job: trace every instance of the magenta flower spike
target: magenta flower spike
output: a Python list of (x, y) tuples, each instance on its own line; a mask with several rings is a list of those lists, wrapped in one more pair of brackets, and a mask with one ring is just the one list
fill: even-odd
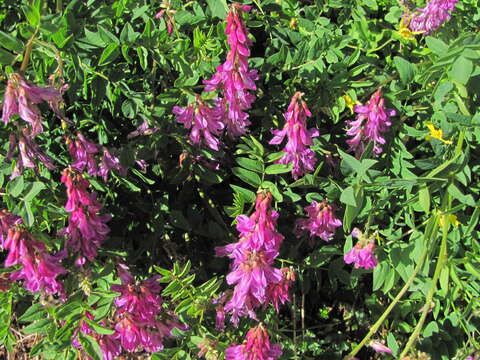
[(258, 325), (250, 329), (247, 333), (245, 342), (240, 345), (232, 345), (225, 351), (225, 360), (277, 360), (282, 354), (281, 346), (277, 344), (271, 344), (268, 333), (265, 327), (261, 323)]
[(311, 237), (316, 236), (327, 242), (331, 241), (334, 235), (336, 228), (342, 225), (341, 221), (335, 217), (335, 209), (334, 205), (330, 205), (325, 201), (319, 203), (314, 201), (308, 206), (304, 208), (309, 217), (306, 219), (297, 219), (296, 224), (296, 233), (298, 237), (305, 233), (309, 233)]
[(20, 265), (21, 269), (11, 273), (10, 280), (24, 280), (24, 286), (28, 291), (35, 292), (43, 292), (47, 294), (58, 294), (62, 300), (65, 298), (65, 294), (63, 284), (56, 278), (66, 272), (61, 263), (66, 254), (61, 252), (54, 255), (50, 254), (43, 243), (35, 239), (26, 231), (18, 226), (24, 223), (20, 218), (4, 210), (0, 211), (1, 239), (1, 244), (3, 249), (8, 251), (4, 266), (7, 267)]
[(355, 246), (347, 253), (344, 255), (344, 259), (345, 263), (349, 264), (353, 263), (355, 268), (373, 269), (379, 263), (374, 254), (375, 250), (375, 241), (374, 236), (368, 237), (363, 234), (358, 228), (354, 228), (351, 235), (359, 240)]
[(231, 320), (234, 325), (238, 325), (239, 317), (246, 316), (256, 319), (255, 308), (272, 302), (278, 309), (278, 304), (286, 301), (288, 297), (285, 293), (290, 283), (285, 280), (282, 270), (273, 267), (274, 259), (278, 257), (279, 249), (284, 237), (276, 231), (277, 212), (271, 209), (272, 193), (261, 191), (257, 195), (255, 212), (251, 216), (241, 215), (237, 218), (237, 229), (240, 233), (239, 242), (221, 247), (215, 248), (217, 256), (226, 256), (232, 259), (231, 271), (227, 276), (227, 284), (234, 285), (233, 294), (221, 310), (231, 314)]
[(453, 11), (458, 0), (431, 0), (426, 4), (425, 8), (417, 8), (413, 14), (409, 14), (403, 15), (408, 19), (410, 19), (409, 26), (410, 31), (421, 32), (425, 34), (429, 34), (442, 26), (447, 21), (451, 18), (451, 12)]
[[(44, 102), (51, 104), (58, 104), (61, 100), (61, 93), (50, 87), (38, 87), (26, 81), (22, 75), (18, 73), (14, 73), (9, 78), (5, 92), (2, 115), (2, 118), (5, 124), (8, 124), (12, 116), (18, 114), (22, 119), (30, 124), (31, 128), (31, 136), (34, 137), (43, 131), (41, 114), (37, 104)], [(56, 111), (55, 106), (52, 110)]]
[(371, 347), (378, 353), (384, 353), (391, 354), (393, 353), (391, 349), (386, 346), (381, 342), (376, 340), (372, 340), (369, 345)]
[[(160, 296), (161, 289), (158, 280), (161, 276), (155, 276), (139, 283), (135, 282), (133, 276), (129, 273), (128, 268), (124, 265), (120, 265), (118, 271), (122, 284), (118, 285), (112, 285), (112, 290), (121, 294), (115, 298), (116, 311), (115, 316), (116, 319), (115, 332), (111, 337), (119, 340), (124, 350), (132, 352), (141, 347), (148, 352), (155, 352), (163, 349), (163, 339), (171, 337), (173, 328), (184, 330), (188, 328), (179, 322), (175, 316), (164, 312), (162, 308), (162, 300)], [(159, 315), (162, 315), (162, 320), (159, 319)]]
[(65, 206), (66, 211), (71, 214), (66, 228), (58, 234), (67, 236), (66, 246), (75, 252), (79, 252), (79, 257), (77, 261), (77, 265), (83, 265), (87, 259), (91, 262), (97, 254), (97, 250), (105, 240), (110, 230), (106, 224), (112, 217), (108, 214), (99, 214), (103, 207), (101, 203), (97, 201), (96, 194), (88, 191), (90, 184), (81, 174), (75, 173), (68, 169), (64, 169), (61, 180), (65, 185), (67, 189), (67, 202)]
[(256, 90), (255, 82), (258, 78), (257, 70), (249, 70), (248, 60), (252, 43), (248, 36), (248, 31), (242, 19), (242, 12), (250, 12), (251, 6), (242, 5), (238, 3), (233, 3), (227, 17), (227, 23), (225, 32), (230, 49), (225, 62), (217, 67), (217, 71), (210, 80), (204, 80), (205, 87), (204, 91), (217, 91), (221, 93), (223, 97), (218, 101), (223, 101), (225, 108), (225, 112), (223, 120), (228, 134), (231, 138), (237, 137), (245, 134), (250, 123), (246, 110), (250, 109), (256, 97), (250, 92)]
[(396, 111), (392, 109), (385, 109), (381, 90), (379, 88), (371, 97), (367, 105), (355, 105), (354, 110), (357, 114), (355, 121), (347, 121), (348, 128), (346, 134), (354, 137), (347, 141), (351, 151), (354, 151), (356, 156), (360, 157), (364, 151), (366, 146), (369, 142), (373, 142), (373, 152), (378, 155), (382, 152), (382, 145), (386, 142), (383, 136), (389, 129), (391, 125), (389, 118), (396, 115)]
[(176, 121), (183, 124), (186, 129), (191, 129), (190, 140), (194, 145), (204, 144), (210, 148), (218, 151), (221, 144), (219, 138), (224, 128), (222, 121), (225, 112), (224, 103), (217, 99), (214, 102), (214, 107), (211, 107), (197, 95), (195, 103), (189, 105), (185, 108), (175, 106), (172, 111), (176, 115)]
[(286, 164), (293, 163), (292, 175), (295, 180), (307, 173), (312, 172), (317, 161), (315, 153), (310, 148), (313, 144), (312, 138), (319, 135), (318, 129), (307, 129), (307, 117), (311, 117), (311, 113), (306, 104), (301, 98), (304, 94), (300, 92), (296, 92), (292, 98), (286, 113), (284, 115), (286, 122), (283, 130), (273, 130), (274, 136), (269, 144), (280, 145), (287, 135), (287, 143), (284, 149), (285, 155), (277, 161), (277, 163)]

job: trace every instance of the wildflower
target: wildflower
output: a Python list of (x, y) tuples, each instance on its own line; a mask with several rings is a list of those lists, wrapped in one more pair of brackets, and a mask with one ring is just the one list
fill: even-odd
[(383, 133), (387, 132), (391, 124), (389, 118), (396, 115), (395, 109), (384, 109), (384, 101), (380, 88), (371, 97), (367, 105), (356, 105), (353, 110), (357, 113), (356, 120), (352, 121), (347, 121), (348, 128), (347, 135), (354, 137), (346, 142), (352, 151), (354, 151), (357, 157), (361, 156), (368, 142), (372, 141), (374, 144), (373, 150), (377, 155), (383, 151), (381, 145), (385, 144)]
[(175, 22), (174, 16), (176, 12), (176, 10), (172, 9), (171, 8), (170, 0), (165, 0), (160, 5), (160, 7), (164, 9), (159, 11), (156, 15), (156, 19), (164, 18), (164, 20), (167, 26), (167, 31), (169, 35), (173, 33)]
[(344, 259), (345, 263), (349, 264), (354, 263), (355, 268), (373, 269), (378, 263), (377, 259), (376, 259), (374, 254), (375, 248), (375, 243), (374, 236), (368, 237), (363, 234), (358, 228), (354, 228), (351, 235), (359, 240), (355, 246), (347, 253), (344, 255)]
[(345, 101), (345, 105), (349, 108), (351, 113), (353, 114), (354, 112), (354, 106), (360, 104), (360, 102), (358, 101), (354, 101), (348, 94), (344, 94), (342, 97)]
[(257, 71), (249, 69), (248, 60), (252, 43), (248, 36), (248, 31), (242, 19), (242, 13), (250, 11), (251, 6), (242, 5), (238, 3), (233, 3), (227, 17), (227, 23), (225, 32), (230, 49), (225, 62), (217, 67), (217, 71), (210, 80), (204, 80), (205, 87), (204, 91), (221, 91), (223, 98), (219, 99), (224, 103), (225, 114), (223, 119), (228, 134), (231, 138), (244, 135), (250, 122), (248, 119), (249, 115), (244, 111), (250, 109), (255, 97), (250, 91), (256, 90), (255, 82), (258, 78)]
[(96, 255), (98, 249), (105, 240), (110, 230), (106, 224), (112, 217), (107, 214), (98, 215), (102, 209), (102, 204), (97, 201), (96, 194), (88, 191), (90, 184), (81, 174), (65, 169), (62, 175), (61, 180), (65, 185), (67, 189), (67, 202), (64, 209), (71, 214), (68, 221), (68, 226), (58, 234), (67, 236), (67, 241), (66, 246), (72, 250), (80, 253), (77, 264), (82, 265), (87, 258), (90, 262)]
[(436, 30), (451, 17), (451, 11), (453, 11), (458, 0), (431, 0), (426, 4), (425, 8), (417, 8), (413, 14), (409, 24), (410, 31), (421, 32), (428, 34)]
[(281, 346), (277, 344), (271, 344), (268, 333), (265, 327), (261, 323), (258, 325), (250, 329), (247, 333), (245, 342), (241, 345), (233, 345), (228, 348), (225, 353), (225, 360), (277, 360), (282, 354)]
[(429, 141), (430, 140), (433, 138), (443, 142), (446, 144), (452, 144), (452, 141), (443, 139), (443, 133), (442, 129), (436, 129), (432, 123), (427, 121), (425, 123), (430, 132), (425, 138)]
[(67, 272), (60, 263), (66, 254), (62, 252), (53, 255), (49, 253), (45, 245), (32, 237), (28, 232), (19, 226), (24, 223), (20, 218), (2, 209), (0, 216), (2, 248), (9, 252), (5, 260), (5, 267), (21, 265), (21, 269), (11, 273), (10, 280), (24, 280), (24, 287), (31, 292), (44, 292), (47, 294), (57, 294), (63, 299), (65, 295), (63, 284), (56, 278)]
[(3, 107), (2, 118), (5, 124), (9, 122), (12, 116), (18, 114), (22, 119), (30, 124), (31, 128), (31, 136), (34, 137), (43, 131), (42, 122), (40, 111), (37, 105), (42, 102), (57, 102), (61, 96), (60, 92), (50, 87), (40, 87), (33, 85), (25, 80), (22, 75), (18, 73), (14, 73), (9, 78), (5, 92)]
[(442, 215), (439, 220), (439, 227), (443, 227), (445, 219), (446, 219), (448, 223), (452, 224), (453, 226), (457, 227), (461, 224), (458, 220), (457, 216), (453, 214), (448, 214), (446, 215)]
[(371, 347), (378, 353), (385, 353), (392, 354), (392, 350), (386, 346), (382, 343), (378, 341), (374, 340), (372, 340), (369, 345)]
[(124, 265), (120, 265), (118, 271), (122, 284), (118, 285), (112, 285), (112, 290), (121, 293), (115, 300), (116, 311), (115, 314), (116, 320), (115, 333), (112, 337), (119, 340), (123, 348), (127, 351), (134, 351), (140, 346), (144, 348), (146, 352), (155, 352), (163, 349), (163, 339), (167, 337), (172, 337), (172, 332), (173, 328), (186, 329), (185, 325), (179, 323), (175, 317), (168, 314), (162, 314), (165, 319), (161, 320), (157, 319), (162, 311), (162, 300), (160, 296), (161, 289), (158, 280), (159, 276), (155, 276), (139, 283), (135, 282), (133, 276), (129, 273), (128, 268)]
[(311, 237), (318, 236), (323, 240), (328, 242), (332, 240), (336, 228), (342, 225), (341, 221), (335, 217), (335, 208), (333, 205), (329, 205), (326, 201), (319, 203), (314, 201), (308, 206), (304, 208), (310, 218), (306, 219), (298, 219), (296, 222), (297, 237), (298, 236), (305, 232), (309, 232)]
[(200, 359), (200, 357), (205, 357), (206, 360), (217, 360), (219, 357), (219, 351), (217, 350), (218, 342), (217, 340), (211, 340), (207, 338), (204, 338), (201, 342), (197, 344), (199, 351), (197, 355)]
[(103, 150), (103, 155), (99, 167), (98, 176), (101, 176), (106, 183), (108, 179), (108, 175), (112, 169), (117, 170), (122, 176), (126, 176), (127, 170), (125, 167), (120, 164), (119, 158), (111, 154), (109, 150), (104, 147)]
[(142, 135), (150, 135), (160, 130), (158, 127), (150, 127), (147, 120), (144, 119), (142, 123), (132, 132), (131, 132), (127, 135), (127, 139), (129, 139)]
[(224, 115), (224, 105), (220, 100), (215, 100), (214, 107), (209, 107), (207, 103), (202, 100), (200, 96), (197, 95), (195, 104), (190, 104), (185, 108), (181, 108), (177, 106), (173, 108), (172, 112), (177, 115), (176, 121), (183, 124), (186, 129), (191, 129), (190, 139), (193, 144), (198, 145), (204, 143), (213, 150), (219, 150), (220, 142), (218, 138), (220, 136), (224, 126), (222, 119)]
[(295, 280), (295, 274), (292, 268), (285, 267), (281, 269), (282, 273), (282, 277), (281, 281), (277, 282), (273, 282), (268, 285), (266, 294), (268, 302), (272, 303), (278, 313), (280, 302), (282, 305), (289, 301), (289, 291), (290, 287)]
[(296, 92), (292, 98), (289, 106), (284, 116), (286, 121), (284, 128), (281, 130), (273, 130), (274, 136), (269, 144), (279, 145), (287, 135), (288, 140), (284, 149), (285, 155), (277, 161), (277, 163), (286, 164), (293, 163), (292, 174), (293, 178), (295, 179), (309, 172), (313, 171), (317, 160), (314, 152), (308, 147), (313, 145), (312, 137), (319, 136), (318, 129), (307, 129), (306, 120), (312, 115), (306, 104), (301, 98), (304, 93)]
[(411, 41), (415, 40), (415, 35), (425, 33), (422, 31), (411, 31), (409, 28), (410, 23), (412, 19), (413, 15), (408, 12), (402, 16), (400, 21), (398, 33), (402, 38), (406, 40)]

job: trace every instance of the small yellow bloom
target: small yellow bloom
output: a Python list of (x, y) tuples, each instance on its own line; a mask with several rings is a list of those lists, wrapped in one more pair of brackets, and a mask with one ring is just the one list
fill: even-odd
[(431, 122), (427, 122), (425, 123), (430, 132), (431, 133), (426, 136), (426, 140), (430, 140), (433, 138), (441, 141), (445, 143), (446, 144), (452, 144), (452, 141), (443, 139), (443, 131), (440, 129), (436, 129), (432, 123)]
[(362, 104), (358, 101), (353, 101), (353, 99), (347, 94), (346, 94), (341, 97), (345, 100), (346, 105), (350, 110), (353, 115), (353, 109), (356, 104), (357, 105)]
[(444, 215), (440, 217), (439, 224), (440, 227), (443, 227), (444, 223), (444, 219), (446, 218), (449, 223), (456, 227), (457, 227), (461, 224), (458, 220), (456, 215), (452, 214), (447, 214), (449, 215)]
[(293, 29), (297, 29), (298, 25), (298, 19), (296, 18), (291, 18), (289, 25), (290, 28)]
[(406, 40), (411, 41), (415, 40), (415, 35), (424, 33), (421, 31), (412, 32), (408, 27), (413, 16), (413, 14), (412, 14), (408, 16), (403, 16), (400, 21), (399, 28), (397, 32), (402, 38)]

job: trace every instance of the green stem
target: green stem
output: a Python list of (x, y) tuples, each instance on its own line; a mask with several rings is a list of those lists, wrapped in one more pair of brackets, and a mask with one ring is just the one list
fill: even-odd
[(367, 53), (368, 55), (368, 53), (372, 53), (376, 51), (380, 50), (386, 46), (393, 41), (393, 38), (391, 38), (384, 43), (378, 47), (373, 49), (368, 50)]
[(426, 236), (426, 241), (424, 249), (417, 264), (416, 265), (411, 275), (403, 287), (381, 316), (370, 329), (366, 336), (362, 340), (347, 356), (346, 359), (354, 357), (378, 330), (390, 313), (406, 292), (409, 288), (423, 265), (428, 253), (429, 245), (431, 241), (436, 235), (436, 229), (438, 222), (438, 215), (431, 218), (434, 222), (430, 224), (430, 228), (434, 231), (429, 231), (425, 230), (425, 234), (430, 234), (430, 238)]
[(416, 326), (413, 332), (410, 336), (404, 349), (398, 358), (402, 359), (409, 353), (410, 349), (414, 344), (418, 338), (421, 330), (422, 329), (431, 306), (432, 300), (437, 288), (437, 283), (444, 265), (447, 261), (447, 241), (448, 229), (449, 223), (446, 217), (442, 214), (444, 217), (442, 229), (442, 239), (440, 247), (439, 256), (432, 281), (432, 284), (426, 297), (425, 304), (422, 310), (422, 314), (419, 321)]
[(33, 45), (33, 41), (35, 38), (39, 30), (39, 26), (38, 25), (33, 34), (28, 41), (25, 47), (24, 55), (20, 68), (20, 72), (23, 73), (27, 69)]

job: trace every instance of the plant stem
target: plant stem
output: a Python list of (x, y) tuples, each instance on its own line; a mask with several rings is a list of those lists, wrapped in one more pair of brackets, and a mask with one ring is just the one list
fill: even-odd
[[(433, 277), (431, 286), (427, 294), (425, 302), (425, 306), (423, 307), (421, 316), (413, 332), (410, 336), (404, 349), (399, 357), (401, 359), (406, 356), (418, 338), (422, 329), (429, 311), (432, 300), (437, 288), (437, 283), (444, 265), (447, 261), (447, 239), (449, 223), (445, 215), (442, 214), (443, 218), (442, 234), (442, 238), (440, 247), (439, 256)], [(449, 195), (446, 196), (449, 198)]]
[(25, 47), (24, 53), (24, 57), (21, 64), (20, 68), (20, 72), (23, 73), (27, 69), (32, 49), (33, 45), (33, 41), (35, 38), (39, 30), (39, 27), (37, 27), (34, 32), (33, 34), (28, 41)]
[[(366, 336), (362, 340), (347, 356), (346, 359), (354, 357), (361, 349), (370, 339), (377, 331), (383, 323), (387, 317), (409, 288), (413, 282), (416, 276), (422, 267), (428, 253), (429, 248), (429, 244), (436, 234), (436, 229), (438, 222), (438, 215), (431, 217), (431, 222), (433, 219), (433, 224), (429, 224), (434, 227), (430, 237), (425, 239), (426, 241), (424, 249), (411, 275), (403, 287), (381, 316), (370, 329)], [(425, 233), (431, 233), (426, 230)]]

